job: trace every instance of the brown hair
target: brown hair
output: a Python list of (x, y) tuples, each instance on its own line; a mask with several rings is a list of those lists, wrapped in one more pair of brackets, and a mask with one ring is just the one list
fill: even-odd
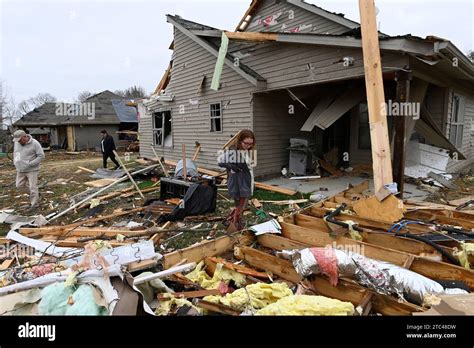
[(237, 147), (238, 149), (242, 149), (242, 147), (241, 142), (248, 138), (254, 139), (253, 140), (254, 142), (253, 147), (255, 147), (256, 143), (255, 135), (254, 135), (253, 131), (252, 131), (248, 129), (243, 129), (245, 130), (241, 130), (239, 135), (237, 139)]

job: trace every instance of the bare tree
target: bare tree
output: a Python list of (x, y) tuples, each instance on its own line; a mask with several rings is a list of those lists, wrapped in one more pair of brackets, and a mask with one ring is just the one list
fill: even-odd
[(472, 63), (474, 63), (474, 52), (473, 50), (469, 50), (471, 51), (468, 51), (466, 55), (467, 55), (468, 59), (469, 58)]
[(131, 98), (129, 99), (138, 98), (144, 98), (148, 95), (147, 94), (144, 88), (140, 86), (133, 86), (123, 90), (116, 90), (114, 93), (119, 95), (125, 98)]
[(89, 98), (94, 95), (94, 94), (89, 91), (83, 91), (79, 93), (76, 99), (76, 103), (83, 103)]
[(2, 130), (7, 129), (11, 129), (13, 123), (17, 120), (18, 116), (16, 105), (13, 98), (8, 90), (8, 86), (5, 82), (0, 80), (0, 129)]
[(22, 115), (24, 115), (48, 102), (55, 102), (57, 101), (56, 97), (55, 97), (48, 93), (39, 93), (34, 97), (24, 100), (18, 104), (18, 112)]

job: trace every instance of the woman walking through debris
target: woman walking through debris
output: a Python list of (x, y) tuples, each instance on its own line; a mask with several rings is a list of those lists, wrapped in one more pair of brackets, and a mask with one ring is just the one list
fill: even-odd
[(218, 161), (219, 166), (227, 169), (227, 185), (229, 194), (235, 202), (235, 206), (226, 219), (226, 225), (232, 229), (241, 230), (246, 226), (242, 219), (243, 213), (247, 206), (249, 198), (252, 196), (254, 188), (254, 179), (252, 162), (254, 150), (256, 142), (254, 133), (250, 130), (245, 129), (239, 132), (235, 144), (231, 146), (219, 156)]

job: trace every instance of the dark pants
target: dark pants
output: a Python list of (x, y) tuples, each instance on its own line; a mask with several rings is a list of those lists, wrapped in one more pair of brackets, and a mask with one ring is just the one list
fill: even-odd
[(115, 164), (117, 168), (121, 166), (120, 165), (117, 161), (113, 152), (111, 153), (103, 153), (103, 167), (106, 168), (107, 168), (107, 159), (110, 158), (114, 164)]

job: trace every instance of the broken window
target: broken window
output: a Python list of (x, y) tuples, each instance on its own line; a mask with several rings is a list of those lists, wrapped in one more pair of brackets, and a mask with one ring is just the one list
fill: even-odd
[(463, 98), (458, 95), (453, 95), (452, 108), (451, 120), (450, 135), (450, 142), (457, 147), (460, 148), (462, 147), (463, 134), (464, 126), (464, 108), (463, 106), (464, 102)]
[(171, 112), (169, 111), (162, 111), (164, 112), (153, 113), (153, 142), (154, 146), (167, 147), (173, 147), (172, 137), (172, 133)]
[(213, 132), (222, 132), (222, 108), (221, 103), (216, 103), (214, 104), (210, 104), (210, 131)]
[(359, 104), (358, 117), (358, 150), (370, 150), (371, 148), (370, 128), (369, 123), (369, 118), (367, 102)]

